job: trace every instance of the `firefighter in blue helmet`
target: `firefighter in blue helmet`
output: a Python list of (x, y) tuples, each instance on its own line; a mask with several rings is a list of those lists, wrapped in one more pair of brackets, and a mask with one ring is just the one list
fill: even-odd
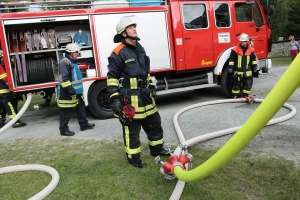
[(254, 53), (254, 48), (249, 45), (249, 37), (246, 33), (242, 33), (239, 37), (240, 44), (232, 49), (231, 52), (229, 59), (229, 67), (228, 69), (230, 73), (233, 73), (233, 86), (232, 90), (233, 98), (236, 98), (241, 96), (246, 97), (251, 93), (252, 83), (253, 85), (253, 75), (258, 78), (258, 74), (259, 68), (258, 70), (257, 64), (256, 57)]
[(143, 168), (147, 164), (140, 159), (141, 147), (139, 136), (141, 126), (147, 134), (149, 147), (152, 156), (163, 155), (171, 155), (166, 149), (162, 148), (164, 143), (163, 130), (161, 124), (161, 119), (156, 106), (155, 99), (155, 87), (150, 76), (150, 59), (146, 54), (145, 50), (138, 41), (140, 40), (137, 34), (136, 28), (137, 24), (137, 18), (134, 16), (128, 16), (121, 18), (116, 27), (117, 34), (114, 37), (114, 43), (121, 43), (112, 52), (108, 59), (107, 88), (108, 92), (110, 95), (111, 107), (116, 117), (118, 117), (122, 125), (125, 148), (126, 155), (129, 163), (138, 168)]
[(65, 53), (65, 57), (60, 61), (58, 69), (58, 94), (59, 96), (58, 105), (61, 109), (60, 114), (60, 134), (63, 136), (72, 136), (76, 134), (69, 130), (68, 123), (70, 118), (72, 114), (73, 109), (76, 108), (77, 116), (78, 121), (80, 126), (80, 130), (83, 131), (88, 129), (92, 129), (95, 125), (94, 123), (88, 123), (88, 120), (86, 118), (86, 113), (83, 92), (82, 74), (81, 73), (76, 62), (81, 46), (77, 43), (71, 43), (66, 46)]

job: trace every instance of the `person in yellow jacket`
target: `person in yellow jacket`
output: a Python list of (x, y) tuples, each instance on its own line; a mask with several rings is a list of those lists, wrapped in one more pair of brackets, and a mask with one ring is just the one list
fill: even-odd
[(239, 37), (240, 44), (232, 49), (231, 52), (229, 59), (229, 64), (228, 69), (229, 73), (233, 73), (233, 78), (232, 80), (233, 86), (232, 90), (233, 98), (244, 97), (248, 97), (248, 95), (250, 95), (253, 82), (253, 75), (254, 73), (258, 73), (258, 68), (257, 63), (256, 56), (254, 53), (254, 48), (250, 46), (249, 41), (249, 37), (246, 33), (242, 33)]

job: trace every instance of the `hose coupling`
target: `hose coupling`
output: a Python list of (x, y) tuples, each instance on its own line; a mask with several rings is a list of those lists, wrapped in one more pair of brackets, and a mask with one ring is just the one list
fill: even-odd
[(42, 98), (46, 96), (46, 92), (44, 91), (40, 91), (39, 94), (41, 98), (42, 96)]
[(187, 149), (187, 145), (180, 144), (179, 146), (181, 149), (181, 153), (184, 154), (184, 153)]
[(193, 156), (190, 154), (181, 154), (179, 157), (179, 162), (183, 164), (184, 165), (192, 161), (193, 160)]

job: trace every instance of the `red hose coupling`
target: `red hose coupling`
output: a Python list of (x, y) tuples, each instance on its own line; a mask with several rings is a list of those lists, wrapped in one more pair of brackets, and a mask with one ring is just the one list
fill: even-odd
[(188, 163), (192, 161), (193, 158), (191, 154), (180, 154), (179, 158), (179, 162), (183, 164), (183, 166)]
[(170, 172), (171, 172), (172, 166), (173, 165), (168, 162), (164, 162), (163, 167), (164, 173), (166, 174)]
[(180, 166), (182, 169), (185, 169), (183, 165), (181, 164), (183, 163), (177, 162), (176, 162), (172, 164), (171, 168), (171, 172), (174, 173), (174, 169), (176, 166)]
[(254, 101), (256, 100), (252, 97), (243, 97), (245, 98), (245, 102), (250, 103), (256, 102)]
[(179, 159), (177, 155), (172, 155), (169, 159), (171, 164), (176, 163), (174, 162), (179, 162)]

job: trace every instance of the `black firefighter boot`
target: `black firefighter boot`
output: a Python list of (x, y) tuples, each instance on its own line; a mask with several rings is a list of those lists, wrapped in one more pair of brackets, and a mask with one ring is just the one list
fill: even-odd
[(131, 155), (131, 158), (129, 158), (127, 152), (126, 155), (129, 163), (135, 167), (138, 168), (143, 168), (147, 166), (147, 164), (140, 159), (140, 154), (135, 154)]
[(67, 129), (68, 130), (60, 130), (60, 135), (63, 136), (73, 136), (76, 134), (74, 132)]
[(27, 124), (23, 122), (20, 121), (20, 120), (16, 120), (18, 121), (16, 122), (12, 125), (13, 128), (17, 128), (26, 126)]
[(169, 156), (171, 155), (169, 150), (166, 149), (162, 146), (164, 145), (150, 146), (149, 144), (150, 151), (152, 156), (159, 156), (157, 155), (165, 156)]
[(84, 125), (80, 126), (80, 130), (82, 131), (90, 129), (93, 129), (95, 125), (94, 123), (87, 123)]

